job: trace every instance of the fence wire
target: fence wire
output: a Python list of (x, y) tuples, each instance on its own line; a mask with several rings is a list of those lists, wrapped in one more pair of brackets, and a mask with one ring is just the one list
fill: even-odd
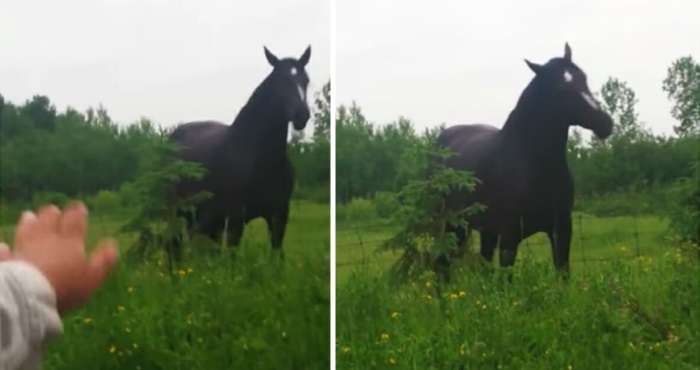
[[(631, 218), (631, 230), (614, 229), (610, 232), (605, 232), (593, 234), (587, 233), (584, 227), (586, 219), (601, 221), (606, 218), (580, 214), (576, 214), (574, 218), (574, 226), (572, 234), (570, 261), (584, 264), (589, 262), (596, 263), (638, 259), (649, 255), (643, 254), (640, 240), (648, 236), (650, 242), (659, 242), (656, 238), (662, 237), (665, 232), (640, 232), (639, 227), (639, 215), (612, 216), (608, 218)], [(369, 238), (365, 237), (374, 233), (394, 231), (398, 230), (399, 226), (381, 222), (374, 224), (357, 224), (336, 228), (336, 249), (343, 248), (357, 248), (362, 250), (362, 256), (355, 258), (351, 261), (336, 261), (336, 266), (341, 267), (365, 264), (368, 256), (367, 251), (371, 252), (391, 238), (389, 237)], [(615, 243), (623, 243), (624, 247), (630, 246), (630, 254), (623, 251), (616, 256), (604, 256), (596, 257), (592, 251), (587, 251), (587, 245), (595, 242), (595, 238), (608, 238), (614, 236)], [(522, 240), (519, 245), (519, 255), (523, 252), (528, 253), (531, 247), (551, 246), (550, 240), (535, 241), (537, 235), (542, 233), (536, 233)], [(469, 242), (469, 248), (480, 248), (473, 234)], [(343, 242), (343, 240), (355, 239), (350, 242)], [(344, 223), (349, 224), (348, 220)]]

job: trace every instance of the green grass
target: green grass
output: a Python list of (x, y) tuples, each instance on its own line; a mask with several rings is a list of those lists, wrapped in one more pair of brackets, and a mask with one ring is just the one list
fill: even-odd
[[(293, 369), (328, 369), (330, 365), (330, 205), (294, 201), (284, 247), (286, 260), (282, 263), (271, 258), (266, 224), (260, 219), (248, 225), (241, 245), (235, 254), (194, 253), (174, 276), (169, 276), (162, 256), (140, 265), (123, 259), (112, 277), (85, 307), (64, 317), (65, 333), (48, 348), (44, 370), (103, 369)], [(100, 237), (112, 234), (123, 221), (107, 215), (93, 214), (88, 238), (91, 246)], [(121, 246), (126, 247), (135, 239), (130, 235), (115, 235)], [(4, 227), (4, 239), (10, 239), (12, 228)], [(204, 241), (198, 240), (194, 247), (205, 251)]]
[[(655, 217), (629, 217), (599, 218), (583, 216), (580, 224), (576, 216), (572, 254), (572, 278), (567, 285), (555, 278), (546, 236), (537, 234), (521, 245), (512, 284), (505, 283), (503, 271), (496, 269), (480, 270), (466, 267), (455, 273), (453, 282), (438, 292), (433, 274), (400, 287), (392, 286), (381, 275), (397, 257), (388, 252), (374, 255), (372, 242), (390, 236), (393, 231), (390, 227), (354, 227), (341, 223), (337, 235), (337, 326), (336, 347), (337, 369), (654, 369), (700, 369), (700, 268), (696, 253), (670, 248), (664, 237), (666, 224)], [(361, 238), (364, 244), (364, 253), (358, 245)], [(606, 258), (604, 262), (589, 261), (596, 258)], [(639, 235), (634, 235), (635, 222)], [(638, 248), (642, 257), (635, 257)]]

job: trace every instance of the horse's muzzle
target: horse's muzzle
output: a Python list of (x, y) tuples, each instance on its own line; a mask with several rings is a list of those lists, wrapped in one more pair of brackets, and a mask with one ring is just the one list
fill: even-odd
[(293, 126), (295, 130), (299, 131), (303, 130), (306, 126), (310, 118), (310, 114), (309, 110), (304, 109), (304, 110), (297, 111), (292, 120)]
[(613, 128), (613, 119), (609, 115), (605, 114), (605, 117), (601, 119), (599, 123), (592, 129), (593, 133), (600, 139), (606, 139), (612, 134)]

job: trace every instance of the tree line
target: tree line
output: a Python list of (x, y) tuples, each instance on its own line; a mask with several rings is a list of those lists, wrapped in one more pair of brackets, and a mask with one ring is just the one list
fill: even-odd
[[(105, 191), (118, 193), (149, 171), (147, 164), (153, 161), (154, 150), (149, 150), (175, 127), (164, 128), (145, 118), (126, 125), (115, 122), (101, 105), (81, 112), (71, 107), (59, 112), (47, 96), (37, 95), (24, 103), (18, 104), (7, 101), (0, 94), (0, 204), (35, 204), (49, 201), (60, 203), (63, 199), (88, 197)], [(312, 114), (313, 131), (308, 137), (301, 133), (294, 133), (290, 141), (289, 152), (295, 167), (296, 181), (295, 197), (329, 201), (330, 188), (330, 80), (316, 93)]]

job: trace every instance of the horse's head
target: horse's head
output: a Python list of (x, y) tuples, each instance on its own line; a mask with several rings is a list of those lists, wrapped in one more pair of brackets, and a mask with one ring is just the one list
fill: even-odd
[(271, 75), (274, 85), (275, 97), (281, 104), (288, 121), (291, 121), (296, 130), (303, 130), (310, 118), (310, 111), (307, 100), (307, 89), (309, 81), (305, 68), (310, 58), (311, 48), (309, 45), (302, 56), (298, 59), (289, 58), (279, 59), (265, 47), (264, 48), (266, 59), (273, 68)]
[(532, 82), (537, 85), (537, 91), (545, 97), (546, 102), (541, 102), (555, 111), (556, 116), (565, 119), (569, 125), (577, 125), (590, 130), (599, 138), (604, 139), (612, 134), (613, 118), (603, 110), (593, 97), (588, 87), (586, 74), (572, 61), (571, 50), (570, 46), (566, 43), (564, 56), (559, 58), (553, 58), (545, 64), (541, 65), (525, 60), (530, 69), (537, 75)]

